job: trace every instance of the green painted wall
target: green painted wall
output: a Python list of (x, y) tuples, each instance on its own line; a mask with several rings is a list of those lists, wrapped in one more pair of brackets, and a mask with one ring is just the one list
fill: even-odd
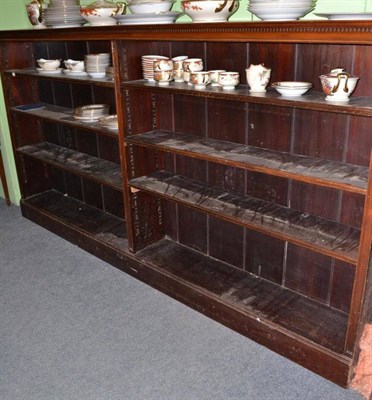
[[(2, 89), (0, 84), (0, 144), (4, 160), (11, 200), (15, 204), (19, 204), (20, 195), (11, 145)], [(31, 28), (31, 26), (26, 15), (25, 6), (30, 0), (0, 0), (0, 30), (24, 29)], [(321, 13), (322, 12), (342, 11), (355, 12), (372, 12), (372, 0), (318, 0), (315, 12)], [(248, 13), (247, 8), (248, 0), (241, 0), (239, 9), (230, 20), (235, 21), (249, 21), (257, 18)], [(171, 10), (180, 10), (180, 0), (175, 4)], [(178, 20), (184, 22), (190, 21), (189, 17), (185, 16)], [(89, 4), (94, 0), (81, 0), (81, 4)], [(305, 19), (312, 19), (317, 18), (310, 13)], [(1, 185), (0, 186), (0, 197), (4, 197)]]

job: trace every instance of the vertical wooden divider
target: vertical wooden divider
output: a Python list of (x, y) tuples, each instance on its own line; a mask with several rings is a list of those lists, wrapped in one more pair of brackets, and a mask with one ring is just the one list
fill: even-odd
[(345, 348), (345, 352), (349, 353), (353, 353), (355, 345), (361, 311), (363, 303), (366, 282), (369, 262), (371, 255), (372, 233), (372, 152), (371, 152), (368, 187), (367, 194), (365, 200), (364, 213), (362, 223), (358, 257), (355, 276), (359, 278), (354, 280), (353, 294), (352, 295), (349, 319)]

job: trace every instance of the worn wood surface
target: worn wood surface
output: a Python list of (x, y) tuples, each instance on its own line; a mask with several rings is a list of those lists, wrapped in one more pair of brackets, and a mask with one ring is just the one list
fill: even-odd
[(255, 198), (241, 196), (208, 186), (198, 181), (171, 174), (165, 171), (156, 171), (152, 175), (136, 178), (130, 181), (131, 186), (168, 198), (228, 220), (294, 243), (299, 244), (313, 250), (355, 264), (356, 260), (360, 233), (357, 229), (304, 213)]
[(94, 181), (101, 182), (118, 190), (122, 190), (122, 182), (120, 166), (114, 163), (91, 156), (50, 143), (46, 142), (39, 143), (39, 144), (24, 146), (16, 150), (20, 153), (32, 157), (36, 159), (67, 170), (88, 178)]
[[(250, 274), (230, 267), (223, 263), (170, 241), (165, 240), (158, 243), (141, 252), (137, 256), (159, 268), (163, 269), (188, 285), (192, 285), (209, 292), (211, 296), (218, 298), (222, 302), (231, 304), (245, 314), (253, 314), (264, 322), (270, 322), (337, 352), (343, 353), (342, 344), (344, 340), (347, 318), (346, 314), (328, 307), (291, 291)], [(168, 263), (171, 258), (173, 263)]]
[(133, 143), (175, 153), (230, 165), (298, 180), (365, 194), (367, 186), (368, 174), (368, 168), (334, 161), (308, 157), (251, 146), (241, 145), (237, 143), (201, 138), (195, 136), (163, 131), (155, 131), (133, 136), (127, 138), (128, 143)]
[(56, 105), (43, 103), (44, 108), (40, 108), (27, 110), (21, 109), (17, 106), (11, 109), (16, 113), (24, 113), (24, 114), (40, 118), (46, 121), (56, 122), (64, 124), (70, 126), (87, 130), (91, 130), (95, 132), (99, 132), (105, 135), (116, 137), (118, 136), (117, 131), (110, 130), (103, 127), (97, 122), (91, 123), (83, 123), (82, 121), (74, 119), (73, 115), (75, 111), (68, 107), (64, 107)]
[(82, 231), (100, 241), (121, 250), (127, 249), (125, 220), (119, 218), (95, 208), (57, 191), (52, 190), (26, 199), (27, 203), (33, 206), (41, 209), (45, 212), (71, 226)]

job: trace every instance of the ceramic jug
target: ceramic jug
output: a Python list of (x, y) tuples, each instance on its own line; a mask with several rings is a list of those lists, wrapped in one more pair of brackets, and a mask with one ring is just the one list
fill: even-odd
[(271, 69), (267, 68), (262, 64), (255, 65), (251, 64), (249, 68), (246, 71), (247, 82), (250, 87), (250, 92), (266, 92), (266, 87), (269, 81), (271, 73)]
[(43, 9), (47, 8), (47, 5), (41, 0), (32, 0), (30, 3), (26, 4), (26, 9), (28, 16), (29, 19), (35, 30), (36, 29), (42, 29), (46, 28), (46, 26), (43, 19)]

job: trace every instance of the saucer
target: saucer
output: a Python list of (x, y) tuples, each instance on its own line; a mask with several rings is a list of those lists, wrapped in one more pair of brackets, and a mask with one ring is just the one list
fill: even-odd
[(59, 68), (54, 70), (47, 70), (40, 68), (36, 68), (37, 70), (40, 74), (51, 75), (60, 74), (62, 72), (63, 68)]
[(88, 75), (87, 72), (83, 71), (75, 71), (67, 69), (65, 69), (63, 70), (64, 74), (72, 76), (84, 76)]

